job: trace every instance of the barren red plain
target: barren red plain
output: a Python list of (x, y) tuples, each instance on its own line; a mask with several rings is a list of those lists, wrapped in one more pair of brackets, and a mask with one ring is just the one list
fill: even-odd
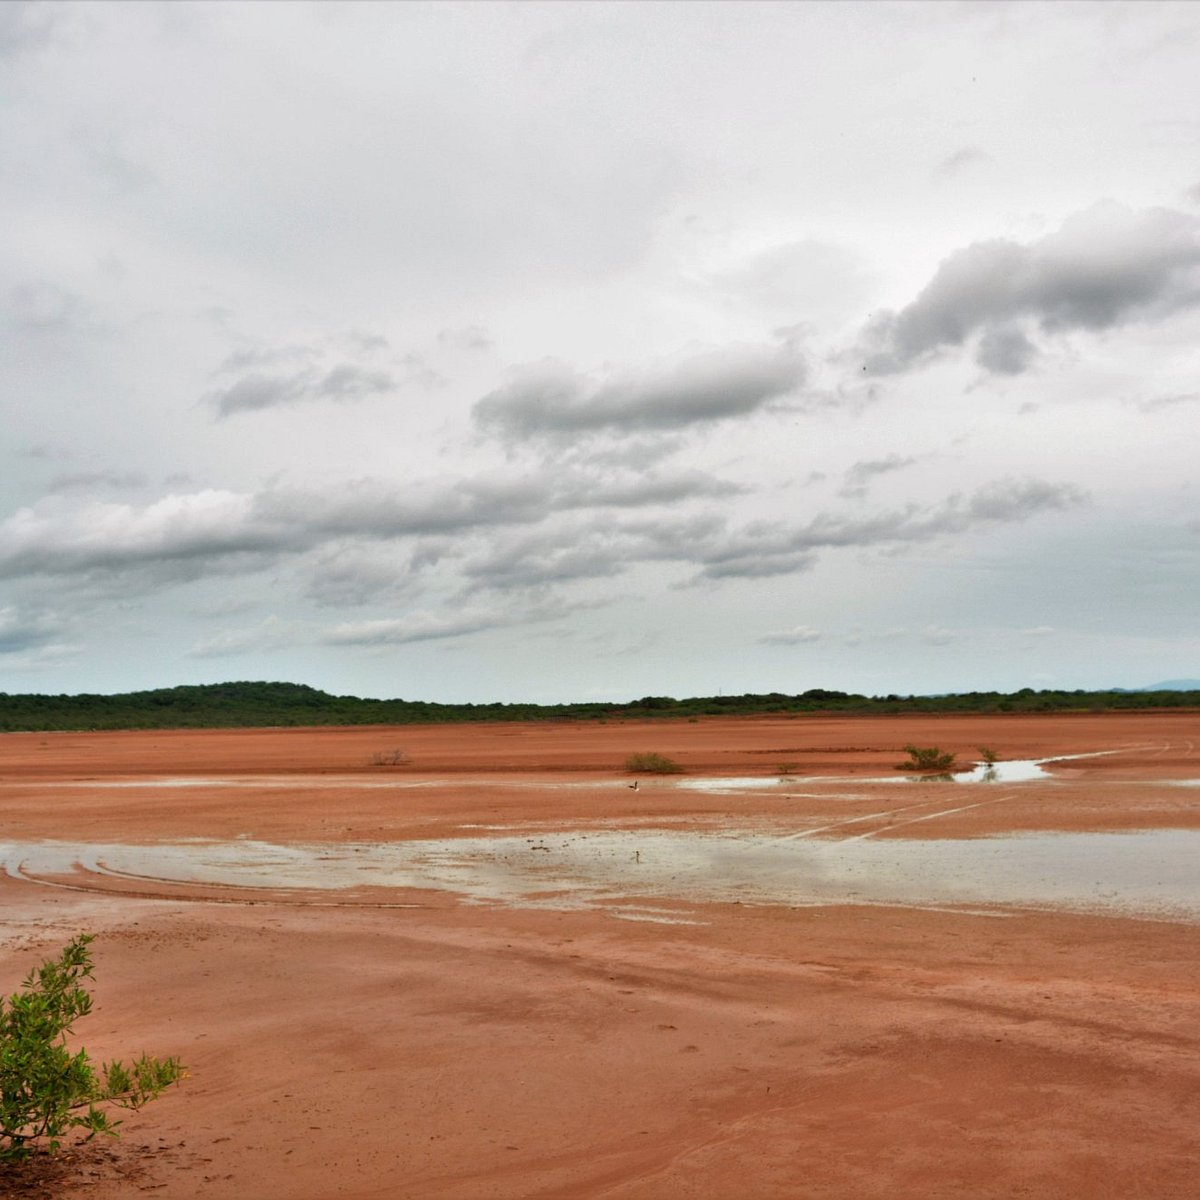
[[(3, 735), (0, 739), (0, 832), (9, 873), (0, 880), (0, 989), (7, 990), (78, 931), (95, 933), (95, 1009), (75, 1031), (96, 1059), (144, 1050), (185, 1060), (190, 1077), (125, 1122), (121, 1141), (68, 1152), (53, 1178), (0, 1177), (0, 1195), (304, 1200), (390, 1198), (846, 1198), (1188, 1198), (1200, 1196), (1200, 929), (1194, 915), (1038, 902), (875, 903), (867, 890), (817, 902), (736, 901), (698, 876), (666, 876), (652, 899), (544, 890), (573, 839), (600, 833), (733, 834), (900, 850), (902, 838), (954, 847), (1011, 834), (1106, 834), (1116, 841), (1138, 830), (1200, 830), (1200, 714), (1151, 714), (866, 718), (762, 718), (572, 724)], [(262, 885), (107, 869), (77, 847), (299, 846), (325, 848), (331, 863), (416, 843), (518, 838), (544, 889), (537, 897), (456, 890), (454, 872), (426, 882)], [(984, 745), (1006, 760), (1061, 759), (1037, 778), (1013, 783), (912, 782), (895, 769), (906, 742), (944, 747), (969, 762)], [(678, 759), (683, 777), (627, 776), (624, 758), (647, 750)], [(41, 867), (33, 848), (69, 842), (78, 861)], [(646, 865), (635, 840), (625, 872)]]

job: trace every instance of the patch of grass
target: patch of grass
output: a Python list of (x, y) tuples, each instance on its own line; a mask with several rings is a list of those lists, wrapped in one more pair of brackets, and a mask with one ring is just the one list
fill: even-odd
[(896, 769), (931, 774), (945, 774), (954, 771), (956, 757), (954, 753), (942, 751), (940, 747), (919, 747), (910, 743), (903, 747), (909, 756), (908, 760), (896, 765)]
[(979, 747), (978, 750), (981, 760), (984, 764), (989, 766), (993, 765), (999, 761), (998, 752), (986, 747)]
[(780, 762), (777, 767), (777, 772), (780, 777), (786, 777), (792, 775), (798, 768), (799, 764), (792, 762)]
[(630, 755), (625, 761), (625, 770), (631, 773), (654, 774), (675, 774), (682, 773), (683, 767), (674, 760), (666, 756), (656, 753), (636, 753)]

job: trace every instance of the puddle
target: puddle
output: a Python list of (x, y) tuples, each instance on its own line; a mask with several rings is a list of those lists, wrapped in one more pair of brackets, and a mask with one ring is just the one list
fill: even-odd
[(712, 832), (609, 829), (390, 843), (323, 843), (283, 845), (252, 841), (90, 845), (61, 842), (0, 843), (0, 861), (10, 876), (35, 881), (44, 876), (107, 877), (108, 883), (221, 885), (241, 889), (297, 889), (322, 892), (356, 887), (437, 889), (457, 893), (469, 902), (568, 909), (599, 906), (634, 920), (678, 920), (659, 906), (674, 901), (800, 906), (842, 903), (893, 904), (927, 907), (1001, 905), (1200, 921), (1200, 830), (1162, 830), (1113, 833), (1024, 834), (961, 840), (784, 838), (757, 830)]
[(1057, 760), (1013, 760), (1006, 762), (998, 762), (993, 764), (979, 763), (972, 770), (955, 772), (948, 776), (951, 781), (957, 783), (1016, 783), (1051, 778), (1051, 774), (1044, 768), (1043, 763)]
[(862, 785), (925, 783), (935, 780), (965, 784), (986, 783), (1015, 783), (1053, 779), (1053, 772), (1046, 770), (1047, 765), (1114, 754), (1121, 751), (1099, 751), (1080, 754), (1055, 756), (1038, 760), (1009, 760), (988, 764), (979, 762), (971, 769), (942, 774), (923, 774), (897, 770), (893, 775), (876, 777), (846, 776), (815, 776), (791, 774), (785, 776), (729, 777), (691, 777), (675, 780), (674, 787), (718, 794), (770, 791), (807, 784)]
[(1053, 773), (1045, 769), (1047, 765), (1105, 756), (1121, 752), (1114, 750), (1055, 756), (1037, 760), (1013, 760), (990, 763), (978, 762), (972, 770), (955, 772), (949, 777), (954, 783), (1013, 783), (1053, 779)]
[(810, 782), (818, 777), (807, 778), (791, 775), (771, 777), (694, 777), (674, 780), (674, 787), (681, 789), (724, 794), (742, 791), (758, 791), (775, 789), (803, 782)]

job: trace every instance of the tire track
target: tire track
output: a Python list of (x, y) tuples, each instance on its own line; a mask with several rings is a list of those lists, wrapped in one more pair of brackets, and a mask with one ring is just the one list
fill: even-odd
[[(197, 881), (182, 881), (117, 871), (99, 864), (94, 870), (80, 860), (74, 864), (85, 880), (92, 874), (112, 879), (180, 889), (179, 893), (108, 886), (41, 877), (28, 870), (24, 862), (8, 860), (4, 865), (7, 876), (26, 883), (92, 895), (154, 901), (166, 903), (203, 903), (246, 906), (271, 905), (290, 907), (395, 909), (422, 909), (432, 907), (423, 903), (354, 900), (330, 901), (311, 899), (297, 894), (287, 895), (285, 889), (252, 889), (233, 884), (216, 884)], [(239, 895), (222, 896), (190, 894), (187, 889), (199, 887), (220, 888), (234, 893), (258, 890), (263, 894), (257, 896)]]

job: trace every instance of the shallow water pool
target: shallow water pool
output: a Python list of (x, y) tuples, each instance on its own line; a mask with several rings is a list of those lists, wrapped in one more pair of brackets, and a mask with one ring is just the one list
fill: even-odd
[(1041, 833), (952, 840), (786, 837), (754, 830), (682, 831), (605, 829), (386, 843), (177, 842), (151, 845), (87, 844), (54, 841), (0, 843), (0, 860), (11, 877), (33, 881), (127, 881), (256, 889), (338, 890), (359, 887), (440, 889), (480, 902), (570, 908), (658, 902), (731, 903), (796, 906), (844, 903), (896, 904), (913, 906), (1049, 908), (1200, 922), (1200, 830), (1168, 830), (1110, 833)]

